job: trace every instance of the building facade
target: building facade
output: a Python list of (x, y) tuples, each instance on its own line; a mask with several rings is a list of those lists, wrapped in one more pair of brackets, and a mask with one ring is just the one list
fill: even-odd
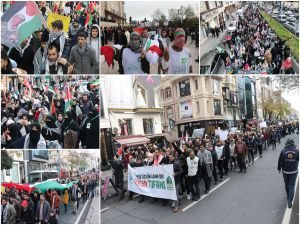
[(221, 84), (222, 78), (221, 76), (208, 77), (202, 76), (191, 76), (187, 77), (177, 76), (170, 76), (166, 77), (163, 77), (160, 88), (160, 101), (163, 108), (162, 121), (162, 125), (164, 132), (175, 132), (177, 136), (176, 138), (187, 135), (191, 137), (195, 129), (205, 128), (205, 133), (209, 135), (214, 133), (215, 129), (219, 127), (223, 128), (225, 122), (224, 119), (224, 114), (222, 92)]
[(232, 12), (236, 10), (238, 3), (233, 1), (200, 1), (200, 44), (208, 38), (209, 32), (209, 28), (214, 28), (215, 26), (220, 27), (220, 25), (229, 20), (229, 16)]
[(114, 137), (136, 135), (143, 135), (150, 138), (153, 136), (162, 134), (161, 119), (161, 110), (159, 103), (159, 98), (158, 93), (159, 89), (160, 77), (153, 77), (153, 82), (148, 82), (147, 77), (137, 76), (126, 76), (122, 77), (118, 76), (111, 76), (102, 78), (102, 91), (102, 98), (103, 102), (101, 104), (103, 108), (101, 115), (100, 127), (101, 131), (101, 157), (107, 159), (112, 159), (113, 155), (112, 148)]
[(102, 1), (104, 2), (100, 2), (100, 25), (101, 27), (114, 26), (124, 25), (126, 22), (126, 15), (124, 10), (124, 6), (125, 2), (123, 1)]

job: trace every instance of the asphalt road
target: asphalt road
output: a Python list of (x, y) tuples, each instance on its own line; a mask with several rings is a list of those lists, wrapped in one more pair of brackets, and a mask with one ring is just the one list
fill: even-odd
[[(285, 137), (278, 146), (276, 150), (269, 149), (263, 153), (263, 158), (257, 158), (253, 166), (248, 167), (248, 174), (240, 174), (236, 172), (231, 172), (223, 181), (215, 186), (212, 186), (212, 190), (208, 195), (204, 195), (203, 181), (201, 181), (200, 187), (202, 196), (199, 202), (184, 199), (179, 211), (175, 214), (172, 210), (170, 201), (168, 205), (163, 207), (160, 200), (152, 204), (152, 199), (147, 197), (143, 203), (138, 203), (139, 196), (137, 196), (131, 201), (125, 200), (119, 201), (117, 196), (113, 196), (105, 201), (101, 200), (101, 223), (106, 224), (106, 223), (115, 224), (121, 223), (125, 224), (150, 223), (164, 223), (185, 224), (189, 223), (206, 224), (210, 223), (219, 224), (235, 224), (239, 223), (244, 224), (266, 224), (281, 223), (287, 206), (286, 197), (282, 175), (277, 172), (277, 162), (280, 150), (284, 147)], [(299, 207), (299, 201), (296, 201), (293, 207), (291, 222), (299, 223), (298, 211)], [(299, 147), (298, 135), (294, 134), (288, 137), (292, 138)]]

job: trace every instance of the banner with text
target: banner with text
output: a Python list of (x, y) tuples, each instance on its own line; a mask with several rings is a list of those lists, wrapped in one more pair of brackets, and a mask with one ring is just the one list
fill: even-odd
[(137, 193), (148, 196), (166, 199), (177, 200), (176, 190), (175, 185), (175, 181), (173, 175), (173, 165), (164, 165), (162, 166), (151, 166), (137, 167), (133, 168), (128, 165), (128, 190)]

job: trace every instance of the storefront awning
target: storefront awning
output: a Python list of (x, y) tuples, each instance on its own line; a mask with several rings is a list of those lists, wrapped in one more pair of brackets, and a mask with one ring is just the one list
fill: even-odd
[(123, 137), (117, 138), (114, 140), (122, 145), (126, 146), (130, 146), (141, 145), (150, 143), (150, 139), (144, 136), (126, 136), (128, 137)]

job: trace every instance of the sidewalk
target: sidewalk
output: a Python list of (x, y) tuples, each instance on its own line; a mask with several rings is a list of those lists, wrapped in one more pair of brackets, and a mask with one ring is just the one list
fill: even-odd
[(225, 38), (227, 34), (227, 27), (233, 19), (230, 16), (230, 20), (226, 22), (226, 27), (224, 31), (219, 33), (219, 38), (214, 38), (211, 36), (210, 36), (204, 41), (202, 43), (200, 39), (200, 65), (201, 63), (201, 59), (205, 54), (214, 49), (221, 43), (223, 43), (223, 41)]
[(85, 224), (99, 224), (100, 216), (100, 196), (98, 195), (99, 196), (95, 196), (93, 199), (90, 207), (85, 221)]

